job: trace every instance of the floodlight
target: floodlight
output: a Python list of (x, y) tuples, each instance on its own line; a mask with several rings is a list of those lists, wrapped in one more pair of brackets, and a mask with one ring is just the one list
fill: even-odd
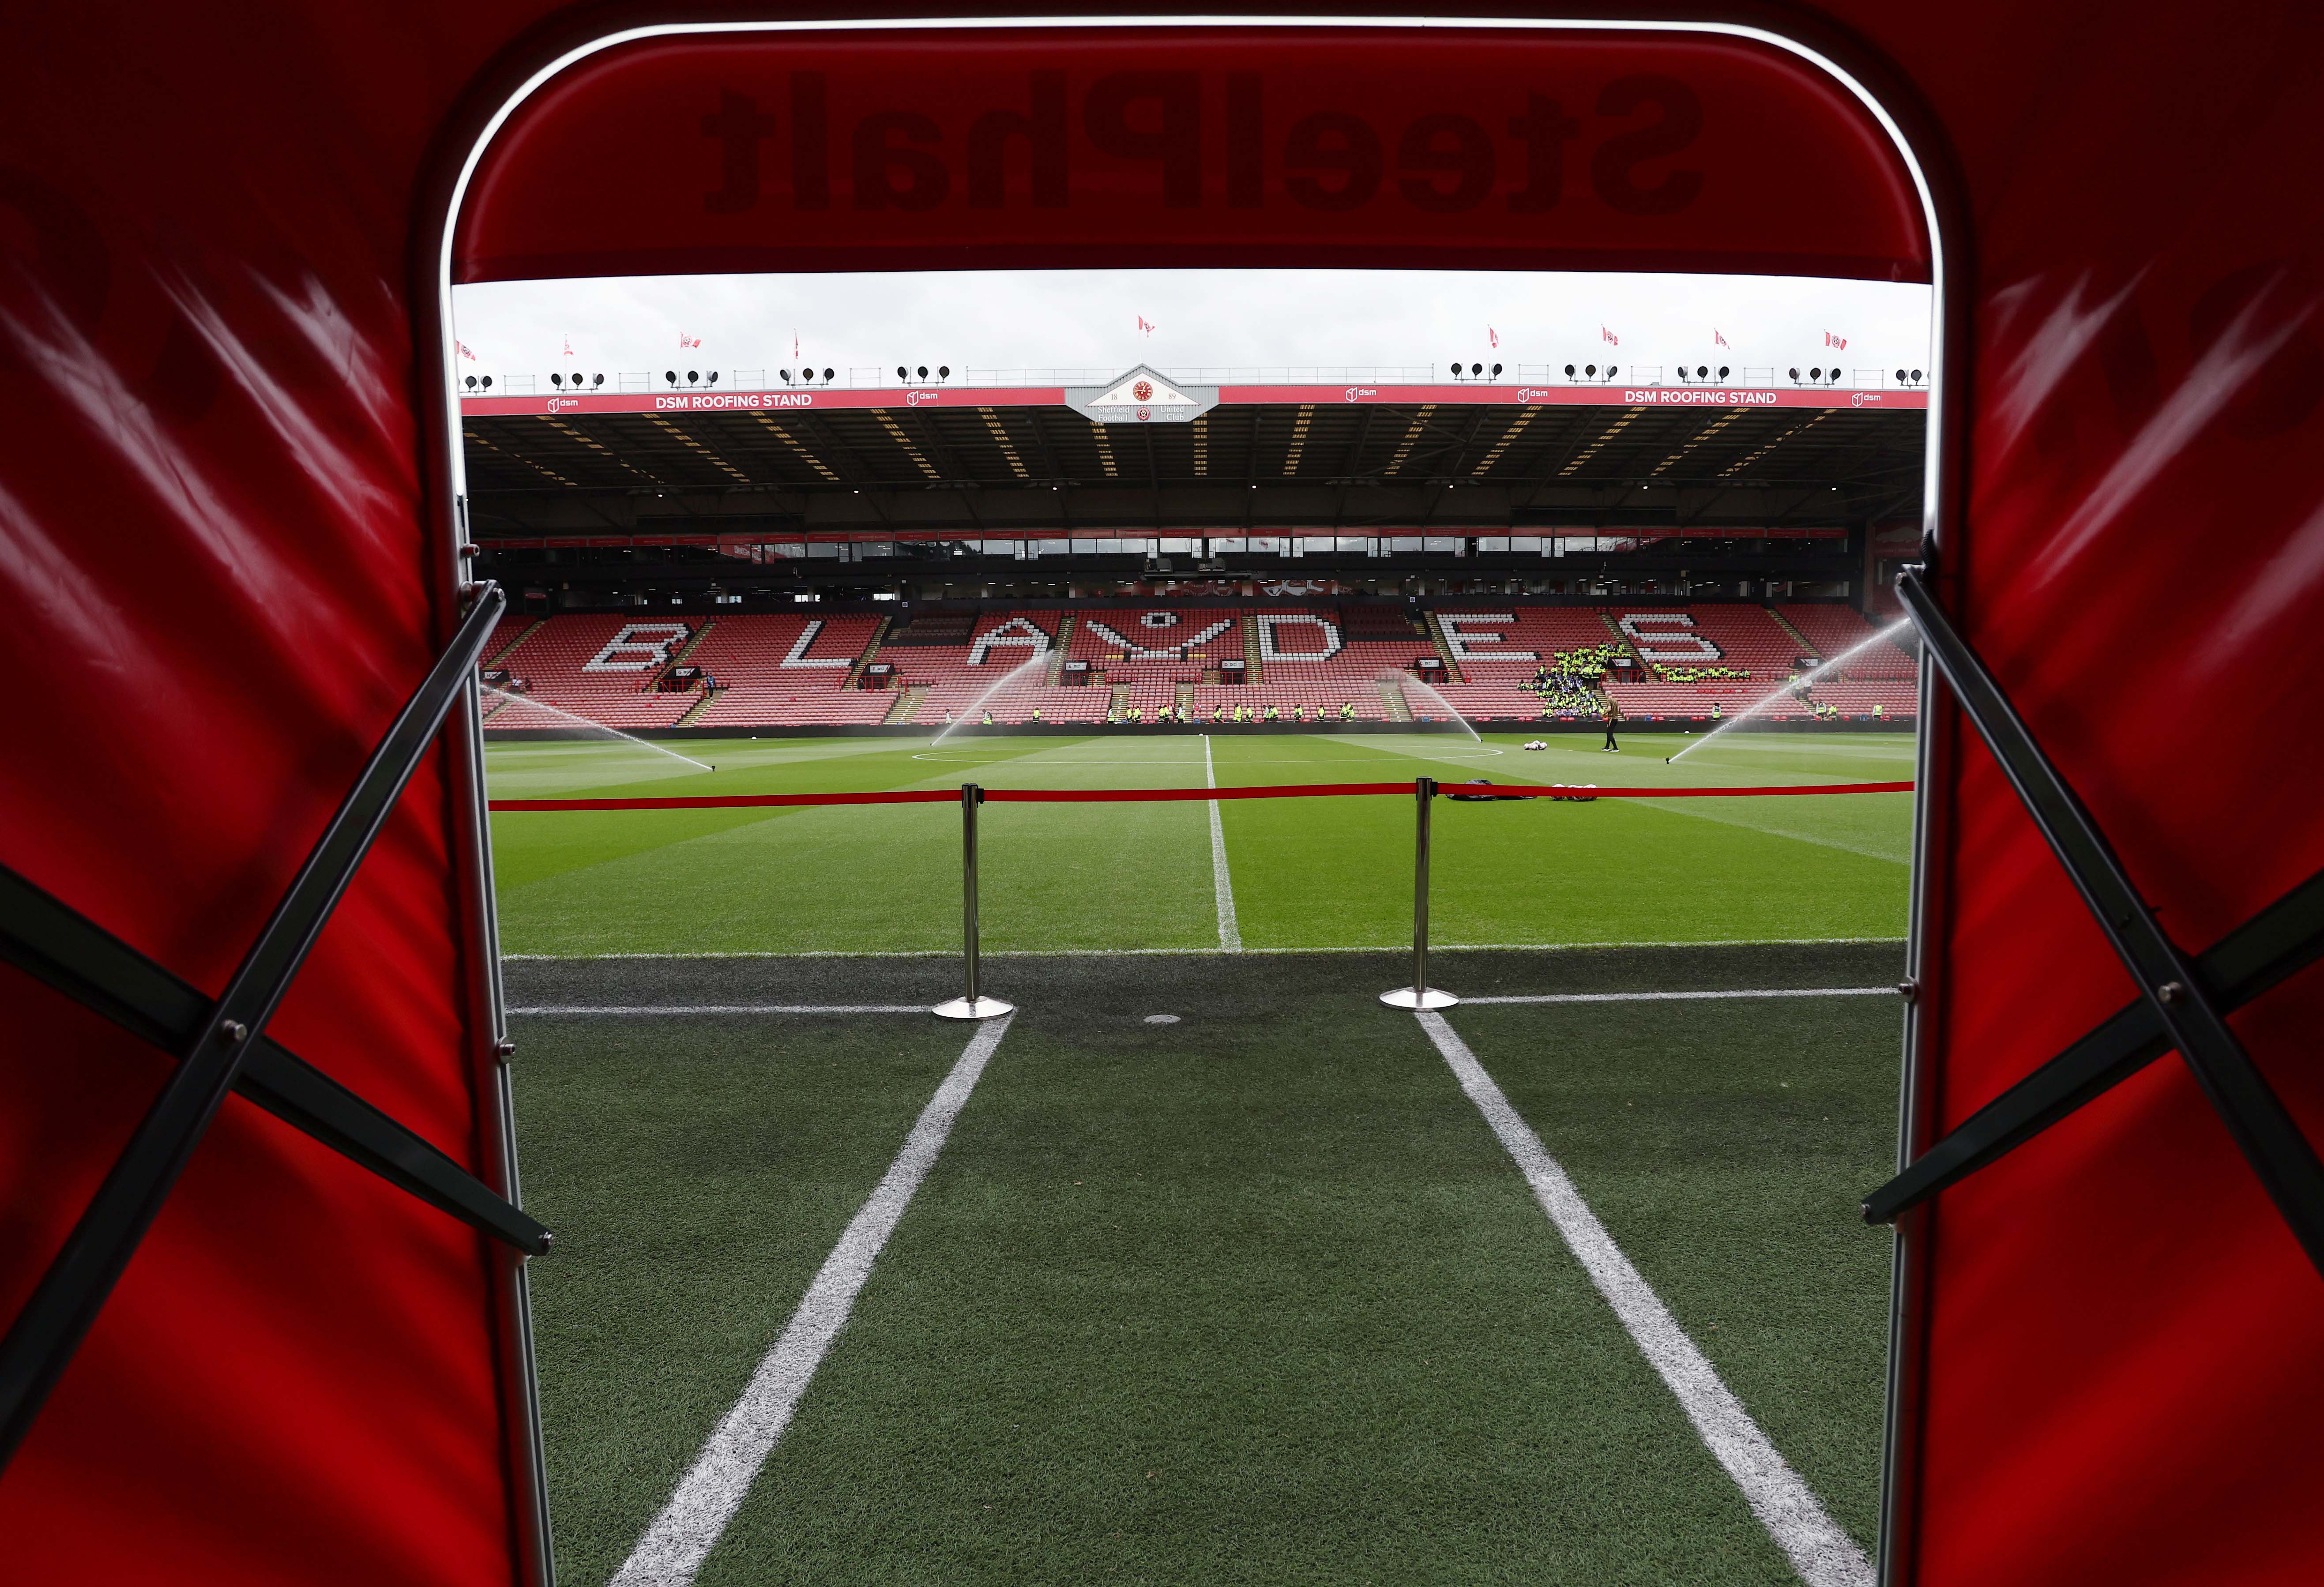
[(1729, 366), (1723, 365), (1719, 368), (1718, 374), (1719, 378), (1723, 381), (1729, 378), (1730, 372)]
[(466, 378), (466, 386), (471, 390), (475, 389), (478, 385), (477, 376), (470, 375)]
[(786, 384), (793, 383), (793, 372), (789, 369), (786, 368), (779, 371), (779, 376)]
[(1585, 366), (1584, 372), (1586, 376), (1594, 379), (1597, 374), (1597, 366), (1593, 364)]
[(929, 372), (927, 366), (923, 365), (917, 368), (918, 378), (924, 383), (927, 380)]
[(1828, 372), (1828, 381), (1835, 383), (1841, 372), (1835, 366)]
[(1491, 367), (1491, 374), (1497, 377), (1503, 372), (1503, 364), (1497, 363)]
[(719, 375), (718, 372), (711, 371), (707, 378), (708, 384), (715, 386), (718, 381)]
[(597, 373), (593, 375), (591, 383), (593, 387), (602, 386), (605, 378), (604, 373)]
[(1574, 365), (1569, 364), (1564, 366), (1563, 373), (1571, 379), (1576, 373)]
[(1907, 383), (1908, 374), (1904, 369), (1899, 368), (1895, 373), (1895, 378), (1900, 384)]
[(1483, 372), (1482, 363), (1471, 363), (1471, 371), (1472, 376), (1481, 375)]
[(666, 370), (665, 374), (666, 381), (672, 386), (676, 386), (678, 376), (674, 371)]
[(949, 378), (950, 371), (948, 365), (938, 365), (937, 375), (940, 380)]
[(1707, 365), (1698, 365), (1696, 372), (1699, 378), (1707, 378), (1710, 373)]
[(1800, 379), (1800, 372), (1795, 366), (1788, 370), (1789, 377), (1796, 383)]
[(1618, 372), (1616, 366), (1609, 365), (1606, 371), (1606, 378), (1609, 381), (1613, 380)]
[(1823, 375), (1821, 366), (1812, 366), (1809, 374), (1811, 381), (1820, 381)]
[(903, 381), (909, 380), (908, 372), (906, 366), (899, 365), (896, 369), (896, 374), (899, 380)]
[(834, 379), (834, 370), (827, 366), (823, 372), (824, 380), (827, 384)]
[(1911, 379), (1917, 383), (1923, 379), (1923, 371), (1916, 368), (1910, 371)]
[(690, 370), (686, 373), (688, 385), (698, 383), (700, 378), (698, 371)]
[(493, 383), (493, 377), (489, 375), (483, 377), (481, 383), (484, 388), (489, 389)]
[(563, 382), (561, 374), (553, 372), (550, 376), (553, 385), (561, 388)]

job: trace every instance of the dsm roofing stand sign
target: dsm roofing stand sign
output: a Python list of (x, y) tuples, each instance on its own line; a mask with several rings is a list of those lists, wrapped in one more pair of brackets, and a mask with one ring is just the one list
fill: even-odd
[(1217, 386), (1178, 386), (1148, 366), (1140, 364), (1105, 386), (1065, 388), (1063, 395), (1066, 405), (1097, 423), (1188, 422), (1218, 405), (1220, 393)]

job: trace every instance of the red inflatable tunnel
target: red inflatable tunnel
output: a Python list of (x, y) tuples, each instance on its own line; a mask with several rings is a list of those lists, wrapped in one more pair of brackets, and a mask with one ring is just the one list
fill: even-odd
[(1972, 0), (1950, 6), (1601, 8), (1591, 20), (949, 23), (480, 0), (170, 7), (134, 3), (21, 8), (0, 26), (0, 653), (14, 684), (0, 797), (0, 1528), (23, 1581), (439, 1584), (549, 1579), (522, 1276), (544, 1233), (519, 1210), (471, 677), (491, 598), (467, 583), (443, 317), (451, 281), (678, 272), (1213, 263), (1751, 272), (1933, 281), (1941, 301), (1925, 577), (1904, 592), (1931, 641), (1902, 1167), (1869, 1210), (1900, 1230), (1883, 1580), (1923, 1586), (2317, 1581), (2324, 1407), (2324, 1068), (2315, 1062), (2324, 761), (2307, 718), (2324, 658), (2324, 21), (2312, 6)]

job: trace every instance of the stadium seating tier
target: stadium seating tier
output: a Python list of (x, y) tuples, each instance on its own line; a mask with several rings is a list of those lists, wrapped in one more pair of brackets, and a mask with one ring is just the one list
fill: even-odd
[[(991, 715), (995, 724), (1104, 722), (1117, 702), (1149, 723), (1186, 698), (1197, 721), (1240, 705), (1253, 714), (1305, 707), (1312, 718), (1390, 721), (1381, 686), (1393, 683), (1416, 719), (1446, 715), (1412, 671), (1434, 648), (1421, 634), (1393, 634), (1370, 610), (1361, 633), (1341, 606), (1172, 605), (1140, 608), (1035, 606), (923, 619), (921, 632), (945, 623), (960, 643), (886, 645), (876, 656), (897, 669), (890, 689), (850, 687), (881, 628), (875, 614), (784, 613), (656, 618), (634, 613), (505, 618), (493, 642), (516, 645), (503, 663), (529, 690), (493, 713), (494, 728), (569, 726), (568, 714), (622, 729), (670, 727), (700, 704), (695, 724), (715, 727), (854, 725), (885, 722), (905, 689), (923, 690), (912, 721), (930, 726)], [(1786, 686), (1803, 649), (1766, 608), (1748, 604), (1556, 606), (1485, 599), (1443, 605), (1436, 614), (1462, 680), (1436, 686), (1452, 709), (1472, 721), (1584, 719), (1597, 709), (1589, 666), (1551, 703), (1535, 687), (1536, 672), (1566, 656), (1593, 663), (1628, 632), (1661, 675), (1602, 685), (1627, 718), (1697, 721), (1735, 716)], [(1913, 719), (1914, 658), (1884, 644), (1814, 688), (1812, 702), (1777, 697), (1760, 715), (1798, 722), (1818, 715)], [(1782, 614), (1819, 650), (1835, 654), (1877, 631), (1851, 607), (1794, 604)], [(660, 692), (653, 685), (688, 642), (686, 663), (702, 668), (717, 687), (706, 706), (700, 691)], [(1222, 660), (1243, 660), (1258, 680), (1240, 685), (1203, 683)], [(1058, 680), (1063, 659), (1086, 661), (1103, 682), (1070, 687)], [(1748, 678), (1689, 677), (1695, 669), (1748, 672)]]

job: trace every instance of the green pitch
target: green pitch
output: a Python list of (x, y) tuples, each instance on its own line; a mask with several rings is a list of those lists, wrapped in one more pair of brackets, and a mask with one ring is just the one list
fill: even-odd
[[(1432, 935), (1443, 946), (1895, 939), (1904, 932), (1911, 795), (1806, 798), (1437, 805)], [(490, 784), (499, 797), (653, 796), (923, 789), (1203, 787), (1209, 766), (1219, 785), (1406, 780), (1718, 785), (1897, 780), (1913, 775), (1909, 735), (1730, 734), (1673, 767), (1663, 761), (1693, 739), (1636, 734), (1614, 755), (1582, 736), (1553, 736), (1548, 752), (1521, 752), (1522, 734), (1491, 735), (1480, 745), (1440, 735), (992, 738), (688, 741), (673, 746), (717, 766), (706, 772), (631, 744), (537, 743), (493, 745)], [(517, 955), (943, 952), (958, 946), (959, 815), (951, 807), (907, 806), (782, 810), (500, 814), (493, 825), (504, 949)], [(982, 926), (987, 950), (1217, 949), (1221, 941), (1209, 804), (986, 806), (981, 826)], [(1220, 805), (1226, 868), (1245, 949), (1388, 947), (1409, 941), (1413, 810), (1408, 798), (1231, 801)]]
[[(991, 990), (1023, 1006), (790, 1423), (703, 1567), (703, 1587), (794, 1583), (1784, 1583), (1793, 1571), (1547, 1218), (1417, 1021), (1372, 1001), (1401, 965), (1394, 955), (1253, 955), (1020, 957), (991, 965)], [(917, 1014), (519, 1018), (518, 1088), (529, 1205), (558, 1232), (555, 1255), (531, 1266), (559, 1580), (608, 1582), (738, 1395), (967, 1038), (966, 1029)], [(1889, 1241), (1854, 1213), (1892, 1159), (1898, 1011), (1893, 996), (1460, 1007), (1449, 1020), (1786, 1462), (1865, 1551), (1874, 1543)], [(1447, 954), (1444, 983), (1477, 995), (1889, 984), (1902, 970), (1895, 945)], [(951, 990), (943, 962), (825, 958), (511, 964), (512, 1001), (528, 1004), (927, 1001)]]

